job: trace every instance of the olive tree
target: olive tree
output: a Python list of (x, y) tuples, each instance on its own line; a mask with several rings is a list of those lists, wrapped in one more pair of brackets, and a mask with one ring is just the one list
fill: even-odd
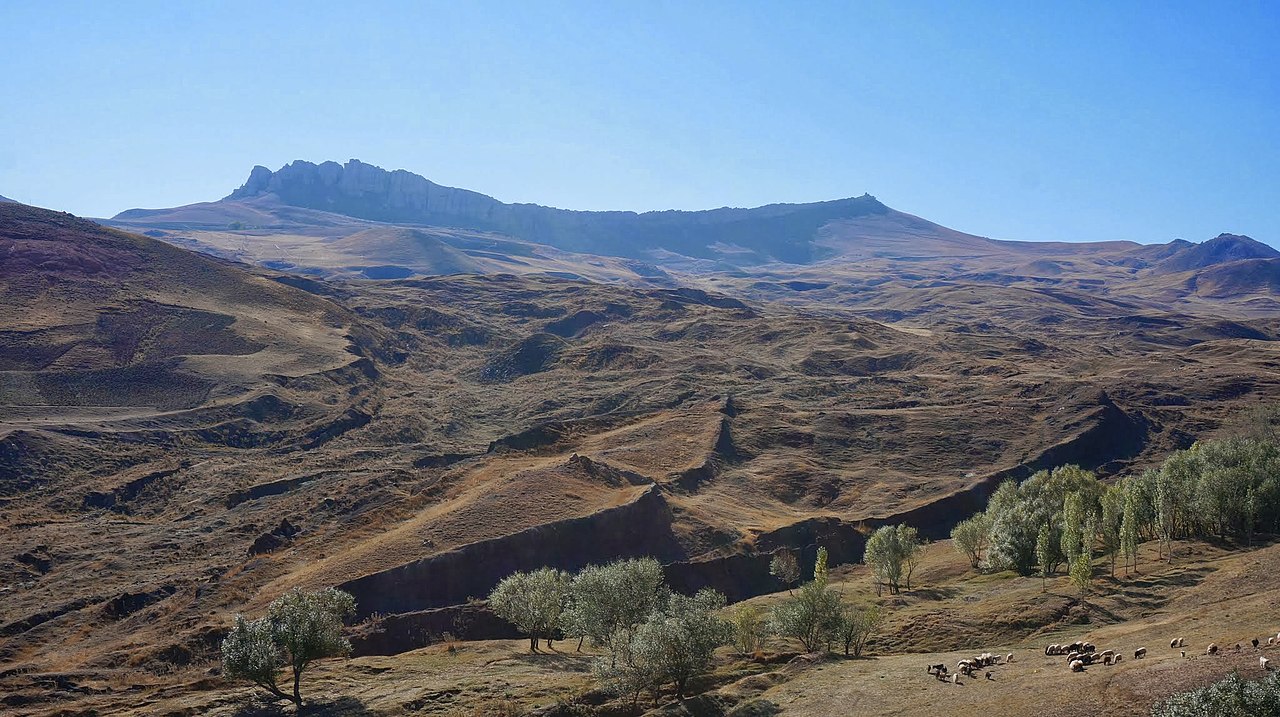
[[(314, 659), (349, 654), (351, 645), (342, 635), (343, 619), (354, 612), (355, 602), (351, 594), (332, 588), (309, 593), (296, 588), (271, 603), (265, 617), (252, 621), (237, 615), (234, 627), (221, 644), (223, 675), (228, 678), (249, 680), (279, 699), (290, 700), (301, 708), (300, 680), (303, 671)], [(287, 693), (278, 685), (278, 674), (287, 667), (292, 671), (292, 694)]]
[(516, 572), (503, 579), (489, 595), (489, 605), (495, 614), (513, 624), (530, 639), (530, 651), (537, 652), (539, 639), (545, 639), (549, 647), (557, 629), (561, 627), (561, 618), (570, 583), (569, 574), (549, 567), (529, 572)]
[(635, 631), (654, 611), (664, 607), (670, 591), (666, 586), (661, 566), (653, 557), (618, 561), (604, 566), (588, 566), (574, 576), (568, 587), (569, 601), (563, 620), (566, 634), (580, 639), (589, 639), (594, 645), (608, 647), (613, 662), (620, 646), (628, 644)]
[(640, 671), (658, 684), (673, 683), (677, 698), (682, 698), (689, 679), (705, 672), (710, 664), (716, 648), (729, 642), (732, 636), (732, 626), (715, 614), (725, 606), (725, 597), (715, 590), (703, 589), (692, 597), (676, 594), (672, 595), (665, 611), (656, 611), (638, 627), (628, 647), (629, 664), (640, 665)]

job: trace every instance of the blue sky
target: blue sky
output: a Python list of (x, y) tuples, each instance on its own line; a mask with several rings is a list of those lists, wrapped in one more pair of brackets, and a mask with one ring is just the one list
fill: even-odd
[(890, 206), (966, 231), (999, 238), (1034, 240), (1204, 240), (1226, 230), (1280, 245), (1280, 2), (1157, 3), (655, 2), (82, 3), (6, 0), (0, 4), (0, 195), (89, 216), (217, 199), (241, 184), (255, 163), (275, 168), (292, 160), (358, 159), (511, 200), (579, 209), (690, 209), (818, 200), (871, 193)]

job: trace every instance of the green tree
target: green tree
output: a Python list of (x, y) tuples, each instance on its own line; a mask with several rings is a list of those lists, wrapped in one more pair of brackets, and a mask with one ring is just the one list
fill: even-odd
[(545, 639), (549, 648), (557, 630), (561, 625), (562, 615), (569, 590), (570, 578), (565, 572), (550, 568), (543, 568), (530, 572), (516, 572), (503, 579), (489, 595), (489, 605), (495, 614), (511, 623), (530, 639), (530, 651), (537, 652), (539, 639)]
[(962, 521), (953, 528), (951, 535), (954, 547), (969, 560), (971, 567), (976, 570), (980, 567), (984, 554), (990, 542), (991, 520), (987, 512), (981, 512), (968, 519)]
[(1042, 590), (1047, 589), (1047, 577), (1052, 573), (1052, 534), (1049, 524), (1045, 523), (1041, 527), (1037, 534), (1036, 547), (1036, 553), (1042, 579)]
[(1117, 484), (1108, 487), (1103, 494), (1101, 500), (1101, 512), (1099, 529), (1102, 539), (1103, 553), (1110, 561), (1110, 574), (1114, 577), (1116, 559), (1121, 547), (1121, 532), (1125, 492), (1124, 484)]
[(839, 595), (828, 587), (825, 581), (814, 580), (801, 586), (794, 596), (774, 606), (771, 612), (770, 623), (772, 631), (781, 636), (798, 639), (808, 652), (814, 652), (832, 640), (841, 615), (841, 603)]
[(864, 554), (864, 563), (870, 567), (877, 581), (877, 589), (878, 595), (882, 585), (887, 584), (893, 593), (899, 593), (908, 568), (913, 569), (923, 547), (915, 528), (905, 525), (879, 527), (868, 539)]
[(664, 607), (670, 592), (666, 585), (661, 565), (651, 557), (618, 561), (604, 566), (588, 566), (574, 576), (569, 587), (569, 605), (563, 617), (567, 636), (590, 639), (594, 645), (608, 647), (613, 662), (620, 647), (628, 644), (636, 629), (651, 613)]
[(819, 547), (817, 553), (814, 570), (813, 581), (826, 583), (829, 577), (828, 560), (828, 550), (824, 547)]
[(1079, 528), (1078, 533), (1079, 548), (1070, 561), (1070, 578), (1083, 595), (1088, 591), (1092, 578), (1092, 538), (1094, 530), (1091, 518), (1085, 521)]
[(1136, 572), (1139, 541), (1136, 497), (1132, 491), (1126, 491), (1121, 523), (1121, 546), (1125, 560), (1126, 574), (1128, 574), (1130, 563)]
[[(301, 675), (307, 666), (316, 659), (349, 654), (351, 644), (342, 636), (343, 620), (354, 612), (355, 600), (350, 594), (331, 588), (315, 592), (294, 589), (272, 602), (265, 617), (250, 622), (238, 615), (233, 628), (221, 645), (223, 675), (230, 679), (246, 679), (258, 685), (278, 699), (288, 699), (301, 708), (303, 701), (300, 692)], [(286, 693), (277, 685), (278, 673), (287, 666), (292, 672), (292, 695)]]

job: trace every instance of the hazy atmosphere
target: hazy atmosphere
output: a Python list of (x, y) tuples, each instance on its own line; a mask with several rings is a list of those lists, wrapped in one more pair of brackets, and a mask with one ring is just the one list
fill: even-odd
[(1274, 140), (1280, 121), (1280, 10), (1274, 3), (1030, 3), (724, 3), (308, 3), (49, 3), (15, 0), (0, 6), (0, 55), (10, 100), (0, 118), (0, 195), (101, 218), (134, 207), (170, 206), (218, 199), (255, 163), (275, 169), (291, 160), (358, 159), (499, 198), (573, 209), (692, 209), (817, 201), (870, 193), (892, 206), (977, 235), (1019, 240), (1203, 240), (1225, 230), (1280, 245), (1280, 143)]
[(0, 623), (0, 715), (19, 717), (880, 717), (1280, 717), (1280, 3), (388, 2), (0, 3)]

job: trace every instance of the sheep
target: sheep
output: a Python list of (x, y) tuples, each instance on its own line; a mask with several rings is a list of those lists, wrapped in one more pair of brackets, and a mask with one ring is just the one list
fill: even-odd
[(1122, 659), (1122, 655), (1118, 653), (1113, 656), (1112, 664), (1118, 664)]
[(1046, 656), (1057, 655), (1058, 644), (1050, 644), (1045, 647), (1044, 653)]
[(988, 671), (987, 673), (986, 671), (986, 679), (994, 681), (994, 679), (992, 675), (992, 672)]
[(1169, 646), (1172, 650), (1173, 649), (1178, 647), (1179, 638), (1174, 638), (1170, 640)]
[(1178, 647), (1185, 647), (1185, 638), (1179, 638)]
[(1257, 638), (1253, 638), (1251, 641), (1253, 648), (1257, 649), (1259, 646), (1260, 642)]
[(1241, 643), (1237, 642), (1234, 647), (1234, 652), (1239, 653), (1241, 652), (1242, 648), (1242, 647)]
[(1086, 653), (1091, 652), (1095, 652), (1096, 648), (1094, 644), (1088, 642), (1084, 642), (1081, 646), (1081, 651)]
[(1005, 660), (1006, 664), (1009, 663), (1013, 662), (1014, 658), (1014, 653), (1008, 653), (1008, 654)]
[(1270, 646), (1273, 645), (1275, 641), (1275, 637), (1268, 637), (1267, 643), (1269, 647)]
[(1070, 663), (1070, 667), (1071, 671), (1076, 672), (1083, 672), (1085, 668), (1084, 661), (1076, 660)]
[(1116, 651), (1108, 649), (1100, 653), (1104, 659), (1114, 655)]
[(1264, 657), (1259, 657), (1259, 663), (1262, 670), (1266, 671), (1270, 670), (1269, 666), (1269, 662), (1268, 658)]
[(1135, 650), (1134, 659), (1144, 659), (1147, 653), (1147, 648), (1142, 647)]
[(951, 676), (951, 681), (953, 685), (959, 685), (959, 674), (954, 672)]
[(1182, 650), (1180, 654), (1181, 654), (1181, 658), (1185, 659), (1186, 657), (1186, 651), (1184, 650)]
[(1212, 643), (1207, 647), (1206, 654), (1209, 655), (1213, 655), (1217, 654), (1219, 648), (1216, 643)]
[(1075, 661), (1080, 657), (1080, 653), (1072, 651), (1068, 656), (1066, 660), (1068, 664)]

